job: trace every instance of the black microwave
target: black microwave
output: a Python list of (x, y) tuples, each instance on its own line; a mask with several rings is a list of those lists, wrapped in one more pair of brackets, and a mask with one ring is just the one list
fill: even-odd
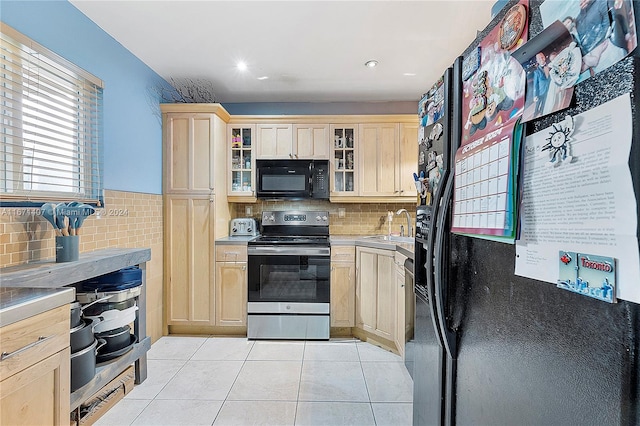
[(328, 160), (256, 160), (257, 178), (257, 197), (261, 199), (329, 199), (329, 165)]

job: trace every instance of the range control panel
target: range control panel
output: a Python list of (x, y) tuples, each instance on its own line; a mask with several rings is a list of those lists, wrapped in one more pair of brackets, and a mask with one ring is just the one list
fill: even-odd
[(295, 225), (316, 226), (329, 226), (329, 211), (308, 211), (304, 212), (296, 211), (263, 211), (262, 216), (262, 226), (278, 225), (297, 226)]

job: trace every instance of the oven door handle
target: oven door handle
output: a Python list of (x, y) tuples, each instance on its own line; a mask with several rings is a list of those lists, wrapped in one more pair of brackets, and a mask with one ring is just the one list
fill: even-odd
[(248, 256), (256, 255), (269, 256), (285, 255), (308, 256), (323, 256), (330, 257), (330, 247), (286, 247), (264, 246), (256, 246), (254, 247), (248, 247)]

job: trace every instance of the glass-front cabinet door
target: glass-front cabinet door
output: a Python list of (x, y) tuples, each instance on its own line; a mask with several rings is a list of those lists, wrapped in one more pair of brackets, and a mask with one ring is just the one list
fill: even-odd
[(228, 197), (233, 199), (244, 198), (249, 198), (255, 201), (255, 170), (254, 151), (255, 125), (228, 124), (228, 140), (230, 156), (230, 185)]
[(336, 125), (332, 125), (330, 133), (332, 139), (330, 142), (332, 147), (331, 164), (333, 178), (331, 196), (353, 196), (357, 194), (356, 173), (356, 166), (357, 125), (346, 126)]

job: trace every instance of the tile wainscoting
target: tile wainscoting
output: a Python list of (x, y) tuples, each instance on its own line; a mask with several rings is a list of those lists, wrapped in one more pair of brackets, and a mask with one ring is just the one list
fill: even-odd
[[(163, 302), (163, 236), (162, 195), (105, 190), (105, 209), (99, 209), (100, 215), (95, 214), (86, 219), (80, 231), (80, 253), (113, 247), (132, 248), (151, 248), (151, 261), (147, 263), (147, 334), (155, 341), (162, 336)], [(39, 213), (39, 209), (17, 208), (0, 208), (0, 268), (42, 260), (55, 258), (54, 229)]]

